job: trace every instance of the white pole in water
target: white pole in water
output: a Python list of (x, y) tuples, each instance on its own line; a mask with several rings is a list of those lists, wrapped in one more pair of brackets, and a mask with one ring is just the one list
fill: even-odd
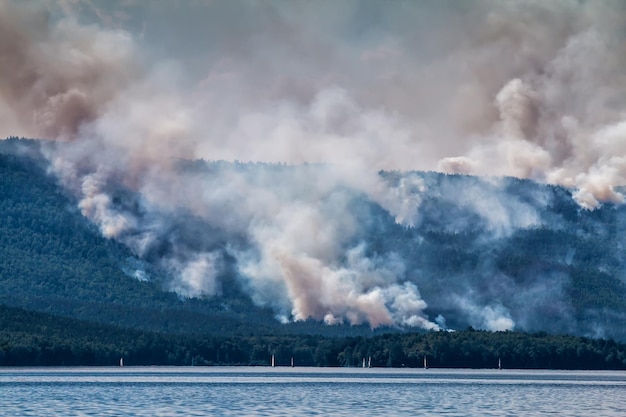
[(273, 354), (271, 357), (271, 367), (275, 367), (275, 357)]
[(291, 357), (291, 367), (293, 368), (295, 366), (294, 363), (294, 359), (295, 358)]
[(119, 366), (122, 367), (124, 366), (123, 361), (123, 357), (121, 357), (119, 361)]

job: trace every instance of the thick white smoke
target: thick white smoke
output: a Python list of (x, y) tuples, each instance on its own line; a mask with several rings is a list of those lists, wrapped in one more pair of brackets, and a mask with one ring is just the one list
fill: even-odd
[(536, 64), (507, 81), (495, 95), (493, 103), (500, 117), (488, 133), (478, 138), (463, 157), (443, 158), (438, 167), (444, 171), (517, 176), (562, 185), (576, 189), (575, 199), (582, 207), (593, 209), (603, 201), (622, 203), (625, 197), (614, 188), (626, 183), (626, 173), (624, 162), (626, 139), (624, 135), (624, 94), (626, 87), (622, 70), (626, 53), (623, 31), (626, 23), (620, 3), (583, 2), (579, 4), (552, 2), (551, 7), (562, 7), (576, 13), (570, 29), (561, 40), (561, 45)]
[[(575, 188), (575, 198), (583, 207), (594, 208), (603, 201), (624, 201), (616, 186), (626, 184), (626, 134), (624, 62), (624, 15), (621, 3), (568, 1), (466, 2), (341, 2), (252, 3), (221, 1), (207, 3), (47, 2), (39, 4), (0, 0), (0, 120), (5, 136), (15, 134), (61, 141), (63, 145), (47, 147), (53, 173), (78, 197), (81, 212), (99, 225), (104, 235), (124, 242), (140, 256), (146, 256), (165, 240), (172, 247), (158, 262), (175, 275), (170, 288), (186, 296), (220, 293), (217, 277), (223, 264), (222, 253), (213, 247), (184, 243), (168, 226), (177, 215), (197, 217), (213, 228), (210, 232), (232, 243), (224, 250), (234, 257), (254, 301), (270, 306), (289, 319), (313, 318), (332, 323), (402, 324), (432, 329), (439, 327), (424, 316), (425, 303), (415, 285), (402, 280), (404, 265), (392, 255), (371, 255), (361, 240), (346, 188), (380, 205), (403, 226), (418, 226), (425, 183), (414, 173), (393, 184), (381, 180), (377, 170), (438, 169), (442, 171), (525, 177)], [(488, 220), (495, 234), (538, 224), (537, 215), (525, 207), (465, 194), (460, 201)], [(177, 162), (201, 158), (296, 164), (320, 163), (281, 173), (276, 166), (251, 173), (230, 167), (211, 174), (181, 170)], [(492, 328), (511, 328), (505, 306), (469, 306), (476, 324)], [(139, 193), (141, 211), (121, 209), (114, 194), (120, 187)], [(519, 208), (523, 216), (509, 215)]]

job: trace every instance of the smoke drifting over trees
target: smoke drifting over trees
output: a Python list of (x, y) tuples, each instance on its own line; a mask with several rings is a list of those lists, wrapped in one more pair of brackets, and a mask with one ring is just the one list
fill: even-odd
[[(622, 203), (624, 198), (618, 187), (626, 184), (625, 47), (626, 10), (621, 2), (580, 1), (373, 2), (127, 2), (47, 1), (39, 3), (0, 1), (0, 123), (2, 136), (21, 135), (48, 139), (45, 154), (60, 183), (78, 198), (81, 212), (98, 225), (104, 235), (127, 244), (140, 257), (151, 259), (172, 273), (171, 289), (187, 297), (221, 292), (218, 276), (233, 263), (242, 286), (259, 305), (271, 305), (284, 320), (313, 318), (331, 323), (403, 324), (437, 330), (444, 325), (424, 313), (430, 300), (423, 300), (405, 260), (393, 252), (376, 253), (363, 237), (360, 225), (371, 217), (354, 207), (359, 199), (380, 208), (404, 227), (419, 227), (428, 210), (423, 201), (432, 188), (427, 177), (409, 173), (394, 180), (377, 174), (379, 170), (425, 170), (497, 176), (509, 175), (569, 187), (581, 208), (596, 209), (604, 202)], [(479, 231), (484, 240), (547, 224), (540, 208), (551, 200), (540, 191), (529, 201), (500, 191), (494, 179), (493, 189), (443, 184), (441, 199), (469, 209), (486, 229)], [(493, 297), (495, 288), (470, 298), (459, 289), (449, 297), (481, 327), (501, 330), (515, 326), (509, 307)], [(257, 161), (300, 165), (295, 169), (192, 169), (181, 160)], [(472, 231), (474, 218), (449, 219), (450, 233)], [(555, 272), (554, 283), (564, 279)]]

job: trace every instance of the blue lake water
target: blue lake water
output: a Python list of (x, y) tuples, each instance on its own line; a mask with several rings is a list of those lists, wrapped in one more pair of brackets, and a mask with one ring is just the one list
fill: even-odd
[(0, 368), (0, 416), (7, 416), (321, 416), (626, 416), (626, 372), (511, 371), (483, 370), (315, 368), (213, 367), (125, 367), (121, 368)]

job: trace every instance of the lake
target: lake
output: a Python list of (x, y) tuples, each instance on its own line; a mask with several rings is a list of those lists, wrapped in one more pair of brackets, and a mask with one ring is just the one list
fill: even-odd
[(561, 416), (626, 416), (626, 372), (582, 371), (541, 371), (409, 369), (222, 367), (124, 367), (120, 368), (0, 368), (0, 416), (304, 416), (542, 416), (551, 414)]

